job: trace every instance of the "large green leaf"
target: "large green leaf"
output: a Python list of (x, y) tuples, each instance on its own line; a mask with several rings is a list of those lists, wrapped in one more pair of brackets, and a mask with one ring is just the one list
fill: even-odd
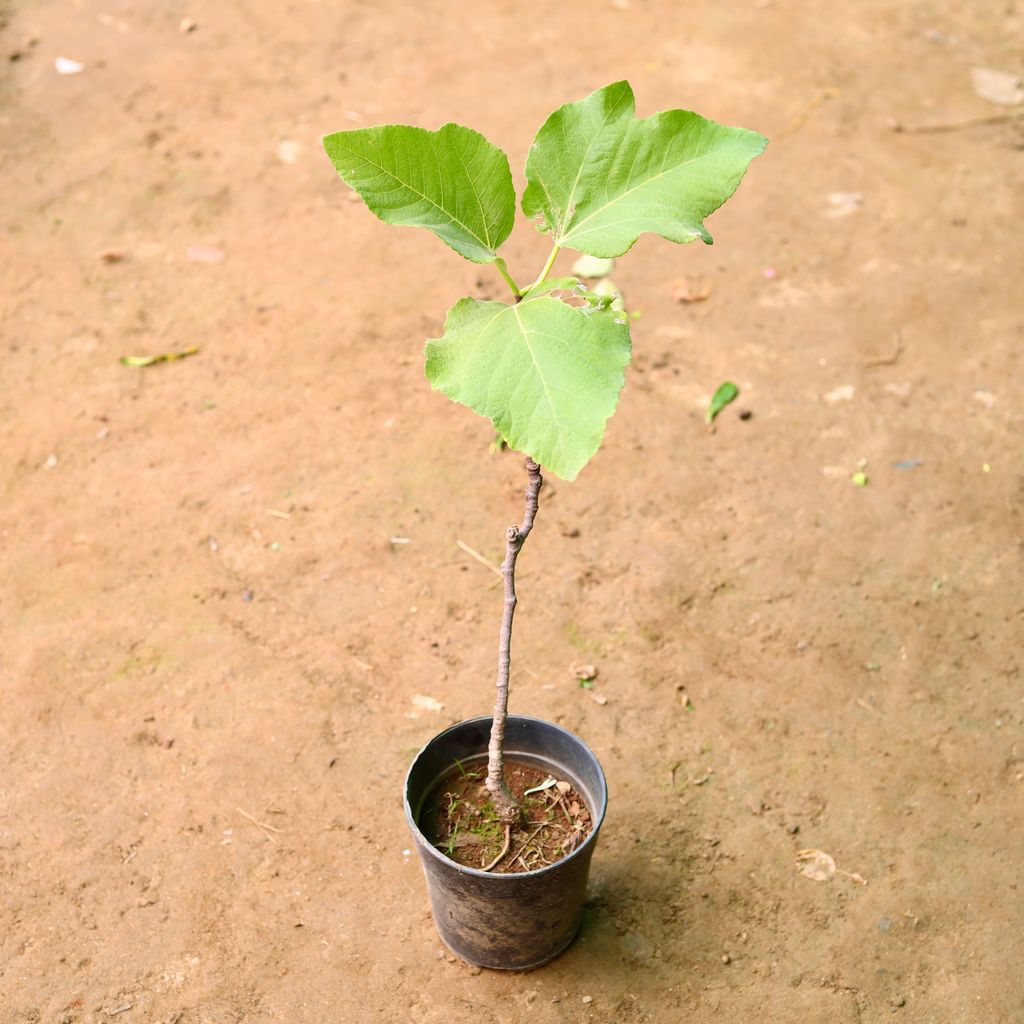
[(641, 121), (634, 116), (634, 97), (628, 82), (617, 82), (554, 112), (539, 130), (528, 158), (522, 208), (528, 216), (540, 215), (555, 243), (593, 256), (614, 257), (625, 253), (643, 232), (653, 232), (675, 242), (688, 242), (700, 238), (710, 245), (712, 239), (702, 220), (724, 203), (736, 189), (750, 161), (764, 150), (768, 140), (747, 129), (726, 127), (684, 110), (663, 111)]
[(606, 422), (616, 407), (630, 353), (629, 329), (624, 319), (611, 311), (574, 307), (548, 295), (510, 305), (464, 298), (448, 311), (444, 337), (426, 342), (426, 374), (434, 388), (490, 419), (512, 448), (520, 450), (564, 479), (573, 480), (601, 444)]
[(476, 131), (450, 122), (434, 132), (406, 125), (387, 125), (334, 133), (323, 138), (324, 148), (341, 177), (358, 192), (372, 212), (389, 224), (423, 227), (433, 232), (459, 254), (477, 263), (493, 262), (498, 248), (511, 232), (515, 211), (515, 195), (507, 156)]

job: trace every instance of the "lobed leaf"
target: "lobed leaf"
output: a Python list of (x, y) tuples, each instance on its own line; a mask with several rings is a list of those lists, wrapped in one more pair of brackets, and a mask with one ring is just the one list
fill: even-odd
[(490, 419), (511, 447), (520, 450), (562, 478), (572, 481), (601, 444), (607, 420), (616, 408), (630, 354), (629, 328), (624, 319), (611, 311), (575, 308), (551, 296), (530, 297), (514, 305), (464, 298), (448, 311), (444, 337), (426, 342), (426, 374), (433, 388)]
[(750, 161), (764, 150), (768, 140), (747, 129), (726, 127), (684, 110), (663, 111), (643, 120), (635, 118), (634, 96), (627, 81), (608, 85), (580, 101), (563, 106), (553, 113), (539, 130), (529, 154), (526, 169), (528, 184), (521, 202), (524, 214), (541, 217), (555, 244), (598, 257), (616, 257), (626, 252), (643, 232), (651, 232), (678, 243), (701, 239), (709, 244), (713, 241), (702, 220), (723, 204), (736, 189)]
[(402, 125), (385, 125), (334, 133), (323, 138), (324, 147), (340, 176), (359, 194), (372, 212), (386, 223), (427, 228), (465, 258), (478, 263), (494, 262), (497, 250), (512, 230), (515, 212), (515, 194), (507, 156), (476, 131), (450, 122), (436, 131)]

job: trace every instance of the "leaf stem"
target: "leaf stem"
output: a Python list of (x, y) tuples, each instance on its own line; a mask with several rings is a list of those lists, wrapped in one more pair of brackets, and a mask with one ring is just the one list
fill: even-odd
[(518, 298), (523, 294), (521, 290), (509, 273), (504, 259), (500, 257), (496, 257), (494, 262), (498, 271), (510, 287), (514, 295)]
[(560, 250), (560, 245), (554, 245), (545, 265), (539, 276), (522, 294), (525, 294), (541, 285), (547, 278), (554, 264), (556, 258)]

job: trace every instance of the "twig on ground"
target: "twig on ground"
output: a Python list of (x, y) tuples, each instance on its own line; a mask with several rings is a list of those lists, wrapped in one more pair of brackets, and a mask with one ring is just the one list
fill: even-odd
[(529, 845), (535, 837), (548, 822), (541, 822), (523, 842), (518, 852), (517, 856), (521, 858)]
[(565, 796), (561, 794), (552, 806), (552, 810), (555, 806), (560, 807), (568, 822), (571, 827), (575, 827), (575, 823), (569, 814), (563, 802)]
[(456, 541), (458, 547), (473, 558), (479, 562), (500, 578), (502, 577), (502, 572), (500, 568), (487, 559), (480, 553), (458, 538)]
[(858, 873), (851, 873), (837, 867), (836, 869), (836, 873), (846, 877), (855, 882), (866, 887), (869, 882)]
[(811, 101), (806, 108), (791, 121), (781, 134), (787, 136), (795, 133), (805, 124), (813, 112), (825, 102), (838, 96), (839, 92), (834, 88), (827, 88), (820, 91)]
[(275, 827), (259, 820), (238, 806), (236, 810), (260, 829), (271, 843), (276, 843), (276, 840), (271, 833), (277, 833), (281, 834), (285, 831)]
[(896, 332), (894, 336), (894, 348), (892, 354), (887, 357), (882, 357), (866, 361), (863, 366), (870, 368), (882, 366), (895, 365), (898, 361), (902, 352), (902, 340), (900, 332)]
[(891, 131), (902, 134), (917, 134), (953, 132), (978, 127), (992, 126), (1011, 122), (1024, 118), (1024, 111), (1018, 111), (970, 119), (958, 122), (944, 122), (920, 125), (905, 125), (894, 119), (890, 120), (888, 126)]
[(885, 717), (882, 712), (877, 709), (861, 698), (857, 698), (855, 701), (856, 704), (871, 713)]

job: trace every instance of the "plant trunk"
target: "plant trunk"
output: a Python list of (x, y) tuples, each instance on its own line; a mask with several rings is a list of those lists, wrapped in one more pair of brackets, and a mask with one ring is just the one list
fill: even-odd
[(518, 555), (530, 532), (538, 509), (538, 496), (543, 482), (540, 466), (527, 455), (525, 465), (529, 478), (525, 494), (525, 510), (522, 524), (509, 526), (506, 532), (506, 555), (501, 567), (504, 584), (504, 606), (500, 633), (496, 699), (488, 750), (488, 770), (486, 786), (501, 817), (507, 824), (516, 821), (520, 815), (520, 808), (505, 783), (503, 746), (508, 703), (512, 626), (517, 600), (515, 589), (515, 568)]

